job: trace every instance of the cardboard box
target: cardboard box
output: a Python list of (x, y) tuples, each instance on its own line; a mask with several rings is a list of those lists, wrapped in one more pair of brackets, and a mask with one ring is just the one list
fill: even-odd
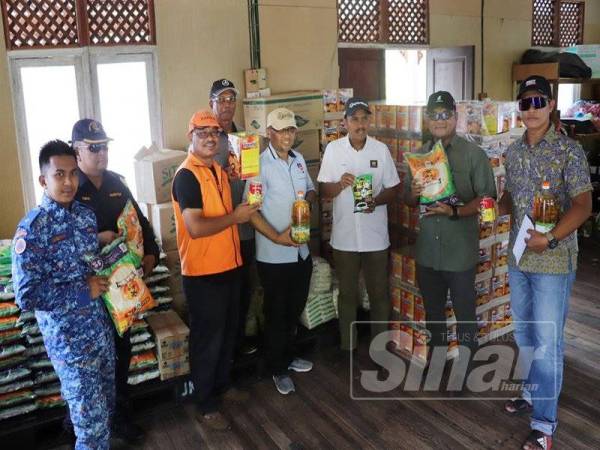
[(346, 104), (348, 100), (354, 96), (353, 89), (354, 88), (341, 88), (339, 89), (338, 90), (338, 96), (337, 94), (338, 106), (337, 111), (340, 112), (345, 112)]
[(406, 105), (401, 105), (396, 107), (396, 129), (400, 131), (407, 132), (409, 131), (409, 107)]
[(257, 99), (244, 99), (243, 104), (244, 109), (245, 127), (246, 131), (256, 133), (266, 137), (266, 123), (267, 115), (276, 108), (286, 108), (294, 112), (299, 131), (314, 130), (320, 130), (323, 126), (323, 120), (324, 116), (323, 107), (323, 97), (321, 91), (299, 91), (295, 92), (285, 93)]
[(271, 89), (269, 88), (265, 88), (254, 92), (246, 92), (246, 98), (255, 98), (268, 97), (272, 95), (271, 93)]
[(398, 347), (401, 350), (411, 353), (413, 352), (413, 329), (406, 324), (401, 324), (400, 327)]
[(189, 329), (175, 311), (167, 311), (151, 315), (146, 319), (155, 337), (157, 356), (160, 364), (163, 361), (187, 355), (189, 350)]
[(399, 281), (402, 280), (403, 268), (403, 257), (401, 253), (397, 250), (391, 250), (391, 276)]
[(166, 252), (177, 249), (177, 241), (175, 217), (172, 203), (170, 201), (166, 203), (156, 204), (149, 205), (149, 211), (153, 228), (156, 236), (159, 240), (164, 251)]
[(330, 90), (323, 90), (324, 113), (325, 112), (329, 113), (338, 111), (338, 89), (332, 89)]
[(171, 184), (177, 169), (187, 156), (187, 153), (183, 151), (165, 149), (160, 151), (155, 145), (149, 148), (143, 147), (134, 155), (134, 166), (138, 201), (153, 204), (159, 204), (171, 201)]
[(421, 360), (426, 361), (427, 359), (427, 335), (425, 331), (419, 330), (414, 330), (414, 339), (413, 344), (414, 346), (413, 355)]
[(485, 248), (479, 248), (479, 261), (477, 267), (477, 273), (482, 273), (487, 272), (492, 269), (492, 247), (487, 247)]
[(475, 283), (476, 299), (476, 306), (480, 306), (486, 304), (490, 301), (492, 297), (492, 293), (491, 284), (490, 280), (484, 280)]
[(395, 313), (399, 314), (402, 320), (406, 320), (401, 317), (402, 305), (402, 292), (403, 292), (401, 288), (394, 286), (390, 286), (390, 294), (392, 309)]
[(377, 128), (391, 129), (395, 129), (396, 125), (396, 106), (392, 105), (376, 105), (376, 124)]
[(160, 377), (161, 381), (167, 380), (176, 377), (186, 375), (190, 373), (189, 356), (187, 354), (180, 357), (161, 361), (159, 364)]
[(262, 89), (267, 88), (267, 73), (265, 68), (259, 68), (255, 69), (246, 69), (244, 72), (245, 84), (246, 92), (256, 92)]
[(400, 312), (401, 314), (402, 320), (406, 320), (411, 321), (415, 319), (415, 295), (405, 290), (401, 290), (401, 308)]
[[(320, 160), (320, 130), (310, 130), (308, 131), (300, 131), (296, 133), (296, 139), (294, 143), (293, 149), (301, 153), (306, 161), (316, 161)], [(312, 180), (316, 184), (316, 178)]]

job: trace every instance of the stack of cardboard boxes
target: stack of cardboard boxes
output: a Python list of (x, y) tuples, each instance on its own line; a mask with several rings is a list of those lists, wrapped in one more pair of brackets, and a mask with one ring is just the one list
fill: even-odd
[(177, 248), (175, 220), (173, 206), (171, 200), (171, 185), (177, 169), (186, 157), (186, 152), (175, 150), (160, 150), (155, 147), (143, 148), (136, 154), (134, 164), (135, 170), (138, 200), (147, 213), (147, 217), (153, 228), (162, 250), (162, 261), (168, 268), (171, 275), (166, 281), (170, 294), (173, 298), (173, 308), (183, 317), (187, 317), (187, 310), (183, 293), (180, 262)]
[(149, 316), (147, 320), (155, 340), (159, 371), (161, 380), (165, 380), (179, 376), (187, 375), (190, 371), (189, 360), (189, 330), (178, 315), (172, 311), (168, 311)]
[(271, 90), (268, 86), (267, 77), (267, 72), (265, 68), (258, 68), (254, 69), (247, 69), (244, 71), (246, 98), (250, 98), (269, 97), (271, 94)]

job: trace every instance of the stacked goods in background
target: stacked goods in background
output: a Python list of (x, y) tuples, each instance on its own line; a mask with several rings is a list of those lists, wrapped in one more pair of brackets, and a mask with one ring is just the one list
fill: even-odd
[(189, 359), (189, 329), (175, 311), (167, 311), (149, 316), (147, 320), (150, 330), (154, 337), (154, 342), (156, 346), (156, 353), (160, 375), (162, 381), (176, 377), (186, 375), (190, 372)]
[[(319, 163), (316, 164), (315, 176), (312, 181), (316, 182), (316, 177), (326, 146), (331, 142), (347, 135), (347, 131), (344, 126), (343, 121), (347, 101), (354, 96), (352, 88), (341, 88), (337, 89), (323, 90), (323, 108), (324, 114), (323, 127), (321, 131)], [(331, 199), (320, 199), (319, 203), (320, 217), (320, 243), (314, 243), (320, 246), (320, 251), (322, 256), (332, 263), (332, 250), (330, 243), (332, 221), (333, 203)]]
[(174, 150), (159, 150), (154, 146), (149, 148), (143, 148), (136, 154), (134, 163), (136, 179), (137, 192), (140, 208), (152, 226), (161, 249), (161, 262), (168, 270), (170, 276), (165, 276), (163, 271), (159, 285), (168, 287), (169, 289), (159, 293), (164, 294), (168, 292), (173, 308), (183, 318), (187, 318), (187, 308), (183, 294), (180, 263), (178, 255), (174, 209), (171, 200), (171, 185), (177, 169), (186, 157), (186, 152)]
[(42, 337), (33, 312), (23, 312), (16, 306), (11, 273), (11, 240), (0, 240), (0, 420), (25, 414), (40, 409), (65, 406), (60, 393), (60, 383), (46, 352)]

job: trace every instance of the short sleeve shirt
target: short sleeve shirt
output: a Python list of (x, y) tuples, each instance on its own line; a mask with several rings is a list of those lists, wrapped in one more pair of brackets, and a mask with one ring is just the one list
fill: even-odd
[[(348, 136), (331, 142), (327, 145), (318, 176), (318, 181), (325, 183), (334, 183), (339, 181), (344, 173), (350, 173), (356, 176), (368, 174), (373, 174), (373, 196), (375, 197), (385, 189), (394, 187), (399, 184), (399, 178), (395, 164), (386, 145), (368, 136), (364, 148), (358, 151), (351, 146)], [(390, 245), (388, 229), (387, 205), (378, 205), (372, 213), (354, 213), (354, 200), (351, 188), (346, 188), (338, 196), (333, 199), (333, 220), (330, 244), (336, 250), (355, 252), (368, 252), (386, 250)]]
[[(541, 191), (543, 180), (549, 181), (552, 194), (558, 199), (560, 207), (559, 218), (571, 207), (571, 199), (580, 194), (592, 190), (589, 166), (583, 149), (577, 142), (556, 132), (551, 126), (539, 144), (530, 147), (526, 140), (526, 134), (508, 148), (506, 156), (506, 190), (511, 193), (513, 218), (510, 238), (509, 265), (515, 268), (516, 264), (512, 251), (515, 239), (525, 215), (532, 217), (534, 196)], [(576, 230), (572, 234), (561, 240), (555, 249), (548, 249), (539, 254), (526, 249), (517, 267), (524, 272), (563, 274), (576, 270), (578, 248)]]
[[(260, 210), (263, 217), (276, 231), (281, 232), (290, 226), (292, 209), (298, 191), (303, 191), (305, 194), (315, 189), (303, 157), (299, 152), (293, 150), (289, 152), (287, 161), (281, 159), (270, 144), (260, 157), (260, 176), (253, 179), (261, 181), (262, 187), (263, 202)], [(297, 248), (284, 246), (275, 243), (257, 231), (255, 235), (256, 243), (256, 260), (261, 262), (277, 264), (298, 262), (298, 257), (306, 259), (310, 253), (307, 243)], [(247, 199), (249, 182), (245, 190), (243, 199)]]
[[(457, 221), (445, 216), (434, 215), (421, 217), (419, 225), (420, 229), (417, 239), (416, 259), (419, 264), (436, 270), (456, 272), (465, 271), (475, 266), (478, 262), (479, 234), (479, 224), (477, 216), (460, 217)], [(484, 151), (476, 145), (458, 136), (454, 136), (445, 150), (448, 158), (456, 190), (457, 197), (465, 204), (477, 197), (487, 196), (496, 198), (495, 180), (492, 167)], [(409, 170), (404, 189), (410, 189), (412, 177)], [(432, 143), (428, 142), (419, 152), (426, 152), (430, 151)]]

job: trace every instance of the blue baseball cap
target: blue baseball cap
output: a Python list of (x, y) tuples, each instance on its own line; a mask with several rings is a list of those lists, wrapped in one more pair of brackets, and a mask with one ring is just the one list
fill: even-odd
[(79, 141), (89, 144), (105, 143), (111, 140), (106, 134), (101, 123), (92, 119), (81, 119), (73, 125), (71, 143)]

